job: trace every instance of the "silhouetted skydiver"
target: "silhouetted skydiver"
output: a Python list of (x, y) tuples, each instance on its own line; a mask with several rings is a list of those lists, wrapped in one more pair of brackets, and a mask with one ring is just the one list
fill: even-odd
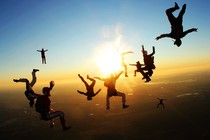
[(104, 81), (104, 86), (108, 87), (107, 88), (107, 92), (106, 101), (107, 110), (111, 109), (110, 108), (110, 102), (109, 98), (113, 96), (121, 96), (122, 98), (122, 108), (124, 109), (130, 106), (128, 105), (126, 105), (126, 95), (124, 93), (120, 92), (117, 91), (115, 87), (116, 81), (123, 72), (121, 72), (115, 75), (111, 74), (110, 75), (110, 76), (106, 78), (94, 77), (95, 78), (99, 80)]
[[(64, 112), (60, 111), (54, 111), (51, 107), (50, 92), (54, 86), (54, 81), (51, 81), (50, 83), (50, 87), (45, 87), (42, 89), (43, 95), (36, 95), (38, 96), (36, 101), (35, 108), (36, 106), (36, 111), (41, 114), (41, 119), (46, 121), (53, 120), (53, 118), (59, 117), (60, 118), (60, 122), (62, 126), (63, 130), (63, 131), (67, 130), (71, 128), (71, 126), (67, 127), (66, 124), (64, 116)], [(51, 122), (51, 128), (54, 124), (54, 122)]]
[(166, 14), (171, 25), (171, 33), (167, 34), (163, 34), (155, 38), (158, 40), (165, 37), (169, 37), (175, 39), (174, 44), (175, 45), (177, 45), (179, 47), (182, 43), (181, 38), (182, 38), (188, 34), (189, 33), (193, 32), (193, 31), (197, 32), (197, 28), (192, 28), (187, 30), (183, 32), (183, 25), (182, 27), (183, 16), (185, 12), (186, 8), (186, 4), (183, 5), (181, 10), (178, 16), (179, 17), (174, 17), (173, 12), (179, 9), (179, 7), (177, 3), (175, 1), (175, 6), (166, 10)]
[(30, 107), (33, 107), (34, 103), (34, 99), (37, 97), (34, 91), (33, 92), (33, 88), (32, 88), (36, 82), (37, 81), (36, 72), (40, 70), (36, 69), (33, 69), (32, 74), (32, 80), (29, 84), (29, 80), (25, 78), (15, 79), (12, 80), (15, 82), (24, 82), (26, 84), (26, 88), (25, 95), (30, 102), (29, 101)]
[(87, 75), (87, 79), (88, 79), (93, 82), (89, 85), (79, 73), (78, 75), (79, 77), (85, 85), (86, 87), (87, 92), (85, 93), (81, 91), (77, 90), (77, 92), (86, 96), (87, 96), (87, 100), (92, 100), (92, 97), (96, 96), (101, 90), (100, 88), (95, 94), (94, 91), (94, 86), (96, 82), (96, 80), (92, 78), (89, 77), (89, 75)]
[(45, 52), (49, 50), (44, 50), (42, 47), (42, 50), (38, 50), (36, 51), (41, 52), (42, 64), (46, 64), (46, 61)]
[(125, 73), (125, 77), (128, 77), (127, 72), (127, 65), (125, 63), (124, 59), (124, 55), (131, 53), (134, 53), (131, 51), (127, 51), (129, 52), (125, 52), (121, 53), (121, 64), (124, 68)]
[(149, 74), (150, 78), (153, 74), (153, 69), (155, 69), (156, 68), (154, 64), (154, 56), (153, 56), (155, 53), (155, 48), (153, 45), (153, 52), (150, 54), (149, 55), (145, 49), (144, 51), (144, 47), (142, 44), (142, 51), (144, 62), (145, 67), (141, 69), (149, 71), (147, 73), (148, 76)]
[(158, 105), (157, 103), (157, 107), (158, 109), (161, 104), (164, 109), (165, 106), (163, 102), (163, 101), (167, 99), (157, 98), (159, 101)]
[(134, 71), (134, 76), (136, 76), (136, 73), (139, 72), (142, 74), (143, 78), (141, 79), (145, 79), (146, 77), (146, 81), (144, 82), (149, 82), (151, 80), (149, 76), (148, 77), (148, 73), (145, 73), (141, 67), (142, 66), (144, 65), (139, 63), (141, 62), (137, 61), (136, 64), (130, 64), (128, 65), (135, 66), (136, 66), (137, 69)]

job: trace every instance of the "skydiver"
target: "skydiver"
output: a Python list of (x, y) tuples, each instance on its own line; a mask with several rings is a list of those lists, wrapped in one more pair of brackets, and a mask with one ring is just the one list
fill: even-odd
[(46, 64), (46, 61), (45, 52), (49, 50), (44, 50), (44, 48), (41, 49), (43, 50), (38, 50), (36, 51), (41, 52), (42, 64)]
[(130, 106), (128, 105), (126, 105), (126, 95), (124, 93), (117, 91), (115, 87), (116, 83), (116, 81), (123, 72), (121, 71), (120, 73), (113, 75), (115, 74), (109, 74), (111, 75), (106, 78), (94, 77), (94, 78), (99, 80), (104, 81), (104, 86), (108, 87), (107, 88), (106, 104), (106, 109), (109, 110), (110, 110), (110, 97), (115, 96), (121, 96), (122, 98), (122, 108), (124, 109)]
[(85, 93), (81, 91), (77, 90), (77, 92), (86, 96), (87, 96), (87, 100), (92, 100), (92, 97), (96, 96), (101, 90), (100, 88), (95, 94), (94, 92), (94, 88), (96, 81), (95, 79), (89, 77), (89, 75), (87, 75), (87, 79), (88, 79), (93, 82), (89, 85), (79, 73), (78, 75), (79, 77), (85, 85), (87, 92)]
[(165, 37), (169, 37), (175, 39), (174, 44), (175, 46), (176, 44), (179, 48), (182, 43), (181, 38), (182, 38), (188, 34), (189, 33), (193, 32), (197, 32), (197, 28), (192, 28), (187, 30), (183, 32), (183, 25), (182, 27), (183, 16), (185, 12), (186, 8), (186, 4), (183, 5), (181, 10), (178, 16), (179, 17), (174, 17), (173, 12), (179, 9), (179, 7), (177, 3), (175, 1), (175, 6), (170, 8), (166, 10), (166, 14), (171, 25), (171, 32), (168, 34), (161, 34), (160, 36), (156, 37), (156, 40), (158, 40)]

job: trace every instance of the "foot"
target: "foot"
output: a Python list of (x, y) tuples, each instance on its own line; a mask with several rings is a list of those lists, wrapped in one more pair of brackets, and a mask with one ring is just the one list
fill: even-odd
[(40, 71), (37, 69), (33, 69), (33, 73), (34, 72)]
[(108, 110), (110, 110), (110, 107), (108, 106), (105, 108)]
[(12, 80), (15, 82), (19, 82), (19, 80), (15, 79)]
[(65, 131), (72, 128), (70, 127), (72, 126), (67, 126), (69, 127), (66, 126), (64, 128), (63, 126), (63, 131)]
[(127, 105), (123, 104), (123, 109), (125, 109), (129, 107), (129, 105)]
[(184, 4), (182, 8), (185, 9), (186, 9), (186, 4)]
[(142, 80), (146, 78), (144, 77), (143, 77)]
[(148, 82), (152, 80), (151, 79), (148, 79), (144, 82)]
[(125, 76), (126, 77), (128, 77), (127, 73)]
[(177, 3), (175, 1), (175, 5), (174, 8), (179, 9), (179, 7)]

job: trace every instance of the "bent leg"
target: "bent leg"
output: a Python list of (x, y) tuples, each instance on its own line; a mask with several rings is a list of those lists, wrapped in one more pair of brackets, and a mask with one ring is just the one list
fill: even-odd
[(115, 96), (121, 96), (122, 98), (122, 104), (125, 104), (126, 102), (126, 98), (125, 94), (121, 92), (117, 92), (117, 95)]
[(176, 19), (172, 13), (180, 8), (178, 6), (175, 2), (175, 6), (170, 8), (166, 10), (166, 14), (171, 25), (173, 25)]
[(182, 8), (177, 18), (180, 24), (182, 24), (183, 15), (184, 15), (186, 9), (186, 5), (185, 3), (182, 7)]
[[(87, 74), (87, 79), (88, 79), (93, 82), (91, 83), (90, 87), (88, 84), (88, 88), (93, 88), (96, 82), (96, 80), (92, 78), (90, 78)], [(87, 89), (87, 86), (86, 87)]]
[(33, 87), (37, 80), (36, 73), (37, 72), (33, 70), (32, 73), (32, 80), (30, 84), (31, 87)]
[(79, 73), (78, 75), (79, 77), (85, 85), (87, 90), (89, 86), (88, 84), (84, 79), (82, 76), (81, 77)]
[(66, 127), (64, 115), (64, 112), (60, 111), (55, 111), (49, 114), (49, 118), (50, 120), (56, 117), (60, 117), (60, 122), (62, 126), (63, 130), (66, 130), (70, 128), (71, 127)]

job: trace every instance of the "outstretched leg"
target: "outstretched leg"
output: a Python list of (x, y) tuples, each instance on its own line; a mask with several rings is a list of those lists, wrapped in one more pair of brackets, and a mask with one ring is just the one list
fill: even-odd
[(171, 25), (173, 25), (175, 23), (175, 19), (176, 19), (172, 13), (177, 10), (179, 9), (179, 7), (177, 3), (175, 1), (175, 6), (170, 8), (166, 10), (166, 14)]
[(89, 86), (88, 84), (80, 74), (78, 74), (79, 77), (85, 85), (86, 86), (86, 90)]

